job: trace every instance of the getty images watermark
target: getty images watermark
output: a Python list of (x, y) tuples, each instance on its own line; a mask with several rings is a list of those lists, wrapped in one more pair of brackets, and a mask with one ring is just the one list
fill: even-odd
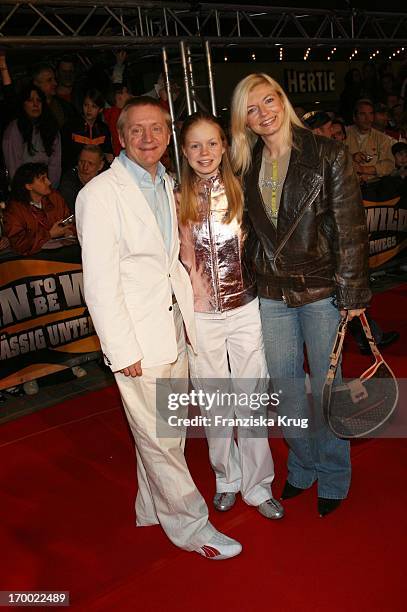
[[(280, 403), (279, 392), (267, 393), (267, 392), (246, 394), (248, 393), (224, 392), (218, 390), (211, 392), (193, 389), (185, 393), (170, 393), (168, 397), (168, 411), (178, 411), (181, 407), (195, 406), (209, 413), (187, 417), (173, 414), (168, 417), (169, 426), (180, 427), (184, 426), (225, 427), (271, 427), (278, 426), (308, 428), (308, 418), (291, 418), (286, 415), (267, 416), (256, 412), (271, 407), (277, 408)], [(219, 409), (232, 408), (235, 414), (233, 416), (215, 412)], [(237, 416), (243, 410), (249, 414)]]
[(157, 386), (157, 436), (162, 437), (171, 437), (187, 432), (190, 437), (202, 437), (209, 435), (216, 437), (230, 437), (230, 428), (239, 428), (239, 434), (248, 437), (268, 437), (271, 428), (280, 431), (281, 428), (299, 431), (309, 429), (309, 420), (305, 414), (301, 418), (282, 409), (285, 393), (280, 389), (270, 391), (268, 379), (201, 379), (193, 381), (193, 388), (189, 388), (187, 380), (168, 381), (160, 380)]

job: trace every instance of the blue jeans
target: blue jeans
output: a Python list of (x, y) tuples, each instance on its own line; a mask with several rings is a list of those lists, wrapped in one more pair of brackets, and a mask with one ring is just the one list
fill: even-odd
[[(274, 390), (280, 392), (279, 414), (295, 419), (308, 419), (310, 426), (306, 429), (295, 427), (283, 427), (284, 436), (289, 446), (288, 467), (288, 482), (294, 486), (301, 488), (310, 488), (314, 482), (318, 480), (318, 497), (337, 499), (345, 499), (350, 486), (351, 472), (349, 442), (336, 438), (324, 424), (321, 406), (321, 393), (329, 364), (329, 359), (341, 315), (330, 297), (316, 302), (293, 308), (288, 308), (283, 301), (260, 298), (260, 310), (267, 363)], [(304, 342), (307, 350), (307, 356), (310, 370), (313, 401), (309, 402), (305, 391)], [(338, 367), (337, 382), (340, 376)]]

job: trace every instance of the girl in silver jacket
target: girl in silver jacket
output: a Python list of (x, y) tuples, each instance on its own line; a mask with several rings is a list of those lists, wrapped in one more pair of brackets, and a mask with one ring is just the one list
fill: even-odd
[[(198, 349), (197, 354), (189, 351), (191, 379), (196, 389), (207, 394), (200, 406), (206, 428), (210, 460), (216, 476), (215, 509), (226, 512), (234, 505), (238, 491), (248, 505), (255, 506), (262, 515), (272, 519), (281, 519), (284, 514), (281, 504), (273, 499), (271, 488), (274, 472), (265, 423), (266, 407), (259, 402), (260, 393), (266, 395), (268, 384), (268, 375), (264, 352), (258, 301), (255, 289), (253, 272), (244, 258), (247, 234), (243, 220), (243, 195), (240, 183), (233, 173), (228, 156), (228, 145), (223, 129), (215, 117), (202, 113), (194, 113), (184, 123), (180, 137), (183, 154), (182, 178), (179, 198), (180, 258), (190, 276), (194, 294)], [(234, 425), (238, 430), (238, 445), (234, 439)]]

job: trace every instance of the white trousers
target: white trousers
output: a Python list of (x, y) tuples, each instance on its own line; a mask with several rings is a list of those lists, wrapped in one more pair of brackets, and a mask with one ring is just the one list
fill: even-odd
[[(258, 298), (246, 305), (223, 313), (221, 318), (212, 318), (208, 315), (196, 314), (198, 354), (193, 354), (192, 350), (188, 350), (191, 380), (196, 389), (202, 389), (208, 393), (216, 391), (219, 385), (214, 379), (226, 378), (230, 379), (229, 391), (239, 393), (261, 393), (267, 391), (266, 383), (268, 375), (264, 351)], [(248, 437), (244, 429), (238, 427), (238, 446), (234, 439), (234, 426), (218, 426), (214, 429), (213, 424), (206, 431), (208, 441), (210, 461), (216, 476), (216, 492), (236, 492), (240, 491), (245, 502), (250, 505), (256, 506), (272, 497), (271, 484), (274, 478), (274, 466), (266, 430), (259, 432), (262, 437)], [(253, 411), (249, 406), (223, 405), (221, 409), (225, 418), (242, 418), (259, 415), (260, 411)], [(201, 407), (201, 413), (208, 417), (208, 412)], [(239, 379), (246, 379), (239, 383)]]
[(157, 384), (166, 385), (171, 392), (171, 379), (185, 379), (187, 391), (188, 366), (182, 317), (178, 305), (174, 303), (174, 318), (177, 330), (178, 350), (178, 360), (173, 363), (144, 369), (141, 377), (132, 378), (118, 372), (115, 375), (128, 421), (135, 441), (137, 461), (138, 491), (136, 501), (137, 526), (145, 526), (160, 523), (170, 540), (176, 545), (187, 550), (193, 550), (208, 542), (216, 530), (208, 521), (208, 511), (207, 506), (191, 477), (184, 456), (184, 440), (183, 436), (167, 438), (157, 436), (156, 423), (156, 403), (157, 379), (164, 379)]

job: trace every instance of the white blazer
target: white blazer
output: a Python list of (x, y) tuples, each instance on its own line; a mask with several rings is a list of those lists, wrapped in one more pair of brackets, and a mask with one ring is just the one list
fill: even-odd
[(181, 310), (189, 340), (194, 350), (196, 346), (192, 288), (186, 271), (179, 260), (179, 245), (177, 219), (173, 194), (173, 180), (166, 174), (164, 178), (171, 212), (172, 228), (172, 240), (171, 253), (167, 254), (164, 241), (154, 215), (132, 176), (119, 160), (115, 158), (110, 169), (91, 180), (79, 193), (76, 202), (76, 220), (78, 235), (82, 248), (82, 255), (85, 299), (107, 363), (115, 372), (140, 360), (145, 368), (174, 362), (177, 358), (177, 342), (172, 309), (172, 288)]

